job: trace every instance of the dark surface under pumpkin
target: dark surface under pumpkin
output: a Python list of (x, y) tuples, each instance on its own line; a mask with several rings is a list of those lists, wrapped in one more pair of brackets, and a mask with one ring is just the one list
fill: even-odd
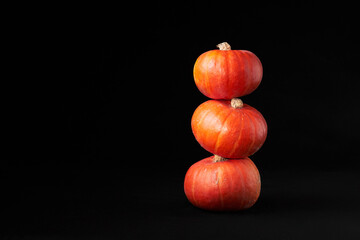
[[(30, 188), (22, 186), (15, 189), (2, 189), (6, 196), (2, 206), (2, 217), (8, 220), (3, 224), (2, 232), (3, 236), (17, 236), (21, 239), (129, 239), (145, 239), (150, 236), (159, 239), (212, 239), (220, 238), (263, 239), (351, 239), (355, 236), (360, 236), (359, 229), (360, 198), (358, 173), (345, 171), (304, 171), (294, 170), (280, 171), (260, 169), (262, 184), (260, 198), (250, 209), (234, 212), (215, 212), (203, 210), (193, 206), (186, 198), (183, 189), (183, 175), (179, 172), (172, 174), (151, 169), (151, 173), (142, 173), (142, 180), (134, 180), (135, 173), (126, 171), (121, 174), (114, 170), (91, 168), (80, 174), (84, 181), (79, 180), (75, 183), (69, 183), (65, 186), (58, 182), (58, 186), (52, 186), (55, 180), (51, 179), (52, 184), (39, 185), (32, 183)], [(261, 159), (253, 158), (255, 162)]]

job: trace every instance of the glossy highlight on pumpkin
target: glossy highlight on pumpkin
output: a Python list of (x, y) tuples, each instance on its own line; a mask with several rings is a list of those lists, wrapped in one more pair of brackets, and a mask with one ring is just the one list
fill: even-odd
[(247, 209), (254, 205), (259, 197), (261, 188), (261, 183), (259, 171), (253, 162), (249, 158), (239, 159), (229, 159), (224, 161), (216, 162), (214, 160), (214, 156), (212, 156), (195, 163), (189, 169), (186, 174), (184, 182), (184, 188), (185, 194), (190, 202), (195, 206), (206, 210), (219, 211), (233, 211)]
[(206, 96), (212, 99), (231, 99), (235, 97), (239, 97), (250, 94), (252, 92), (258, 87), (262, 79), (263, 73), (263, 68), (261, 62), (255, 54), (246, 50), (211, 50), (200, 55), (196, 61), (194, 67), (193, 72), (195, 83), (199, 90)]
[(253, 154), (259, 150), (265, 141), (267, 134), (267, 125), (265, 120), (261, 113), (254, 108), (244, 103), (241, 108), (235, 108), (231, 106), (231, 101), (227, 100), (208, 100), (200, 105), (194, 112), (191, 121), (191, 125), (194, 136), (201, 146), (206, 150), (214, 154), (227, 158), (244, 158)]

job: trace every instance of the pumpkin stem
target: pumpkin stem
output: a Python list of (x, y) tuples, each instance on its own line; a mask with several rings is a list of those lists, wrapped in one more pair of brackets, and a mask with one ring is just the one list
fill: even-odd
[(231, 46), (226, 42), (224, 42), (217, 45), (217, 47), (221, 50), (231, 50)]
[(231, 107), (236, 108), (241, 108), (243, 107), (243, 103), (241, 99), (236, 98), (232, 98), (234, 99), (231, 99)]
[(218, 155), (214, 155), (214, 162), (220, 162), (228, 160), (227, 159)]

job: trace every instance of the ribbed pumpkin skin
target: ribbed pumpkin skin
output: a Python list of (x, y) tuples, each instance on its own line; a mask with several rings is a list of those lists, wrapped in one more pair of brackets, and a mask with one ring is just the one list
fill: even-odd
[(260, 175), (258, 170), (254, 163), (249, 158), (228, 160), (221, 162), (214, 162), (214, 156), (206, 158), (192, 165), (187, 172), (184, 181), (184, 188), (185, 194), (190, 202), (195, 206), (203, 209), (215, 211), (233, 211), (247, 209), (254, 205), (260, 194), (261, 186)]
[(212, 153), (225, 158), (244, 158), (253, 154), (258, 151), (265, 141), (267, 134), (267, 124), (261, 113), (254, 108), (246, 104), (244, 104), (242, 108), (232, 108), (229, 100), (208, 100), (200, 105), (194, 112), (191, 122), (192, 131), (196, 139), (203, 148)]
[(243, 50), (212, 50), (207, 52), (206, 52), (199, 56), (195, 63), (193, 71), (195, 83), (199, 90), (206, 96), (212, 99), (225, 99), (229, 100), (236, 97), (240, 97), (251, 93), (258, 87), (262, 79), (263, 73), (262, 64), (256, 55), (249, 51)]

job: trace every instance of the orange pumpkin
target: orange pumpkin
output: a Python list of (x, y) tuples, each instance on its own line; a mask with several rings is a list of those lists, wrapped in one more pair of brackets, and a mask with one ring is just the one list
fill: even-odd
[(219, 50), (213, 50), (205, 52), (199, 56), (195, 63), (193, 71), (195, 83), (199, 90), (206, 96), (213, 99), (225, 99), (229, 100), (236, 97), (247, 95), (254, 91), (259, 85), (262, 79), (263, 73), (262, 64), (256, 55), (249, 51), (245, 50), (231, 50), (229, 43), (222, 43), (217, 46), (221, 49)]
[(249, 158), (239, 159), (225, 159), (218, 156), (213, 156), (204, 159), (192, 165), (187, 172), (184, 181), (184, 188), (185, 194), (190, 202), (195, 206), (203, 209), (217, 211), (233, 211), (247, 209), (254, 205), (260, 195), (261, 185), (260, 175), (258, 170), (254, 163)]
[(227, 158), (243, 158), (251, 155), (258, 151), (265, 141), (267, 134), (267, 124), (261, 113), (254, 108), (244, 103), (239, 99), (235, 98), (230, 101), (228, 100), (209, 100), (203, 103), (195, 110), (191, 120), (191, 125), (193, 133), (196, 139), (203, 148), (212, 153)]

